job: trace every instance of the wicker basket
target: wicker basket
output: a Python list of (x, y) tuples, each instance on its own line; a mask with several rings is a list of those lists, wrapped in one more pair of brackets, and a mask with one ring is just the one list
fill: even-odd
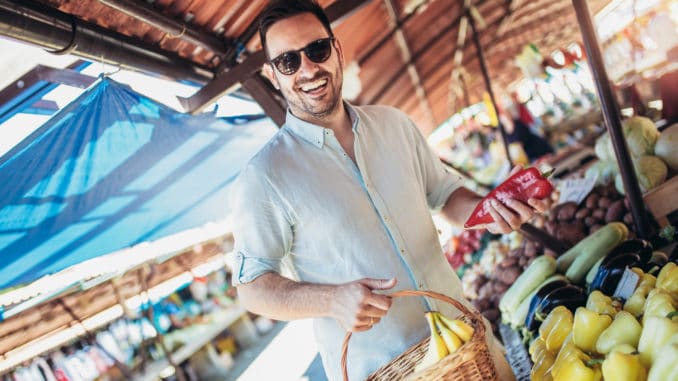
[[(462, 314), (458, 319), (462, 320), (474, 327), (474, 333), (471, 339), (456, 351), (427, 368), (413, 374), (414, 367), (424, 356), (428, 348), (429, 337), (411, 347), (405, 352), (369, 376), (367, 380), (371, 381), (414, 380), (422, 380), (487, 381), (498, 380), (496, 369), (486, 342), (486, 329), (481, 316), (476, 312), (472, 312), (461, 303), (445, 295), (430, 291), (422, 291), (406, 290), (393, 293), (391, 297), (414, 296), (426, 296), (443, 301), (457, 308)], [(348, 332), (344, 340), (341, 364), (344, 381), (348, 381), (347, 360), (348, 345), (352, 333)]]

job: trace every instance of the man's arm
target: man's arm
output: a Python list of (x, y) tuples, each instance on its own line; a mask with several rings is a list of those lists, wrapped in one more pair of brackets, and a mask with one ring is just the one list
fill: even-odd
[(335, 319), (348, 331), (361, 331), (368, 330), (386, 314), (391, 305), (391, 297), (371, 292), (375, 290), (385, 290), (394, 287), (396, 283), (396, 279), (363, 279), (339, 285), (327, 285), (296, 282), (281, 276), (275, 273), (269, 272), (258, 277), (251, 282), (242, 284), (237, 287), (240, 303), (249, 311), (278, 320), (290, 320), (310, 318), (330, 317)]

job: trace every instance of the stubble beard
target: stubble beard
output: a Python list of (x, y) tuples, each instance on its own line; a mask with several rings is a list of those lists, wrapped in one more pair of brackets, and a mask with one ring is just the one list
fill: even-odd
[[(308, 99), (302, 92), (293, 90), (289, 91), (281, 91), (289, 106), (293, 114), (299, 117), (304, 116), (319, 120), (325, 120), (338, 109), (341, 99), (341, 91), (343, 78), (341, 64), (339, 69), (334, 76), (327, 72), (322, 73), (311, 80), (306, 82), (311, 82), (319, 77), (328, 77), (328, 86), (332, 85), (329, 94), (331, 98), (325, 103), (318, 104)], [(295, 84), (295, 87), (299, 85)]]

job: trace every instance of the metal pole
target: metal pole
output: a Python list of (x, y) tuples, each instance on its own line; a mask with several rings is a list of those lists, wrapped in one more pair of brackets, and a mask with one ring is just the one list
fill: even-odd
[(215, 35), (206, 31), (197, 29), (196, 27), (164, 15), (160, 13), (159, 9), (155, 9), (147, 3), (130, 0), (98, 0), (102, 3), (127, 15), (161, 30), (177, 38), (213, 52), (218, 55), (222, 55), (226, 53), (227, 47), (227, 43)]
[[(470, 8), (466, 8), (466, 16), (471, 27), (474, 43), (476, 47), (476, 51), (480, 65), (481, 70), (487, 91), (488, 91), (492, 104), (498, 117), (498, 110), (497, 105), (492, 88), (484, 56), (483, 50), (476, 28), (474, 19), (470, 12)], [(505, 129), (502, 123), (498, 122), (498, 127), (504, 144), (505, 152), (508, 162), (512, 166), (511, 156), (510, 158), (508, 139)]]
[(629, 199), (630, 207), (637, 233), (640, 238), (646, 238), (650, 237), (649, 228), (649, 222), (639, 185), (623, 134), (619, 109), (608, 78), (586, 0), (572, 0), (584, 42), (589, 64), (596, 86), (597, 92), (599, 97), (606, 126), (611, 138), (626, 193)]
[(214, 75), (208, 68), (200, 66), (171, 52), (162, 51), (157, 47), (80, 20), (73, 16), (32, 1), (15, 2), (7, 0), (0, 0), (0, 34), (18, 40), (62, 53), (70, 53), (96, 62), (101, 61), (126, 68), (154, 73), (172, 78), (203, 83), (211, 79)]

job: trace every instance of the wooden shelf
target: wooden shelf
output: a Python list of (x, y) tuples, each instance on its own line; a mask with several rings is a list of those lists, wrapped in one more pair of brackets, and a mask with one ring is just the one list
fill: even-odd
[[(223, 331), (243, 318), (248, 318), (246, 310), (237, 304), (223, 311), (217, 312), (210, 315), (212, 319), (211, 323), (197, 325), (193, 328), (187, 328), (196, 332), (190, 335), (190, 341), (186, 343), (173, 352), (171, 356), (173, 361), (177, 364), (179, 364), (190, 357)], [(160, 373), (166, 368), (170, 366), (169, 361), (166, 358), (156, 361), (147, 366), (143, 372), (134, 376), (131, 380), (138, 381), (153, 381), (157, 380)]]

